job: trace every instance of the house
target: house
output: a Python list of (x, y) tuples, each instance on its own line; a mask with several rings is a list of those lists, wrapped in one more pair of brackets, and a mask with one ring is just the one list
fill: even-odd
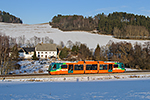
[(20, 48), (18, 52), (19, 52), (19, 57), (21, 58), (28, 59), (32, 58), (32, 57), (34, 54), (35, 48), (33, 47), (28, 48), (30, 47), (22, 47), (24, 48)]
[(44, 43), (40, 43), (38, 44), (37, 44), (36, 48), (35, 46), (36, 56), (39, 58), (46, 59), (54, 57), (58, 58), (57, 57), (58, 52), (57, 45), (55, 44), (51, 44), (47, 43), (43, 44)]

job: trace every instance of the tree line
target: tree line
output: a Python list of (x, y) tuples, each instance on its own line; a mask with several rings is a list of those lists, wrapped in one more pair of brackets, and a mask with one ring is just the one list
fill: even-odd
[(52, 27), (54, 28), (58, 28), (64, 31), (80, 30), (81, 31), (91, 31), (96, 30), (98, 34), (104, 34), (113, 35), (118, 38), (129, 38), (142, 39), (146, 38), (146, 39), (150, 38), (150, 18), (142, 15), (136, 15), (124, 12), (114, 12), (107, 15), (103, 14), (105, 13), (97, 14), (96, 16), (92, 17), (84, 17), (81, 15), (60, 15), (55, 16), (52, 18), (52, 22), (49, 22)]
[[(150, 70), (150, 42), (146, 42), (142, 44), (137, 43), (133, 45), (131, 43), (125, 42), (117, 42), (109, 41), (107, 45), (103, 46), (100, 47), (98, 43), (97, 46), (95, 49), (91, 49), (85, 44), (83, 44), (79, 42), (73, 43), (70, 39), (65, 45), (62, 40), (59, 45), (60, 52), (59, 56), (61, 59), (62, 60), (72, 61), (83, 60), (94, 60), (113, 61), (117, 61), (122, 62), (124, 63), (126, 67), (133, 68), (143, 69), (146, 70)], [(4, 34), (0, 34), (0, 74), (7, 74), (12, 70), (21, 68), (20, 67), (17, 63), (19, 59), (20, 61), (19, 57), (18, 48), (22, 46), (34, 47), (39, 43), (41, 42), (46, 43), (54, 43), (54, 41), (48, 37), (44, 37), (42, 38), (34, 36), (25, 42), (26, 39), (25, 36), (21, 36), (17, 38), (13, 38), (5, 35)]]
[(95, 25), (99, 23), (96, 23), (92, 17), (85, 18), (81, 15), (82, 16), (76, 15), (72, 15), (74, 16), (68, 15), (65, 16), (61, 15), (57, 15), (59, 16), (54, 16), (52, 20), (53, 21), (48, 23), (50, 23), (50, 26), (51, 24), (53, 28), (58, 28), (64, 31), (71, 31), (78, 30), (91, 31), (97, 26)]
[(10, 40), (12, 40), (12, 38), (8, 36), (1, 34), (0, 35), (0, 74), (5, 74), (10, 73), (8, 72), (14, 69), (17, 69), (18, 67), (17, 63), (19, 56), (18, 52), (18, 48), (17, 44), (10, 45)]
[(0, 22), (14, 23), (23, 23), (21, 19), (16, 17), (13, 15), (9, 14), (9, 13), (4, 11), (0, 11)]
[(97, 47), (94, 49), (89, 49), (86, 45), (79, 42), (77, 42), (71, 46), (70, 46), (71, 48), (65, 46), (61, 51), (59, 57), (64, 60), (69, 60), (73, 61), (82, 60), (95, 60), (112, 61), (117, 61), (122, 62), (124, 63), (126, 67), (133, 68), (143, 69), (146, 70), (150, 70), (150, 42), (146, 42), (143, 44), (136, 43), (135, 45), (130, 44), (132, 43), (124, 42), (117, 42), (109, 41), (109, 43), (105, 46), (100, 47), (98, 43)]

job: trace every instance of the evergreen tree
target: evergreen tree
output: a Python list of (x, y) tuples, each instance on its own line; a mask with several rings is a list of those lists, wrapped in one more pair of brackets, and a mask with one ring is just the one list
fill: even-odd
[(92, 58), (92, 53), (89, 49), (85, 44), (81, 44), (79, 48), (79, 58), (82, 60), (91, 60)]
[(73, 45), (71, 52), (72, 50), (72, 54), (77, 55), (79, 51), (79, 49), (78, 45)]
[(94, 53), (94, 59), (96, 60), (100, 60), (100, 47), (98, 43)]
[(0, 22), (14, 23), (23, 23), (21, 19), (14, 16), (4, 11), (2, 11), (4, 12), (0, 11)]
[(66, 58), (67, 58), (67, 57), (69, 53), (68, 50), (69, 52), (68, 48), (64, 47), (61, 51), (59, 56), (61, 59)]

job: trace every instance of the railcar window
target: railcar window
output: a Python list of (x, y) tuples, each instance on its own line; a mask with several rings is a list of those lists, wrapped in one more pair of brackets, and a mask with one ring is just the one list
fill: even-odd
[(83, 65), (75, 65), (75, 70), (83, 70)]
[(53, 70), (57, 69), (56, 68), (56, 63), (53, 67)]
[(112, 70), (112, 64), (109, 64), (109, 69)]
[(86, 65), (86, 70), (97, 70), (97, 64), (88, 64), (90, 65)]
[(72, 71), (73, 69), (73, 65), (69, 65), (69, 69), (68, 70)]
[(61, 65), (61, 68), (67, 68), (67, 65)]
[(125, 68), (124, 64), (121, 64), (123, 69), (124, 68)]
[(118, 65), (116, 64), (115, 63), (114, 68), (118, 68)]
[(100, 66), (100, 70), (107, 70), (107, 65), (103, 64), (101, 65)]

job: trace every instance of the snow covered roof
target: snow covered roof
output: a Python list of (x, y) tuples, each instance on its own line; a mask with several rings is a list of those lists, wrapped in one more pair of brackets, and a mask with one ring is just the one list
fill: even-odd
[(28, 48), (24, 47), (22, 48), (17, 52), (26, 52), (26, 53), (30, 52), (34, 52), (35, 50), (35, 48), (33, 47)]
[(38, 45), (37, 43), (36, 50), (37, 51), (57, 51), (57, 47), (56, 44), (44, 43), (46, 44), (40, 43)]

